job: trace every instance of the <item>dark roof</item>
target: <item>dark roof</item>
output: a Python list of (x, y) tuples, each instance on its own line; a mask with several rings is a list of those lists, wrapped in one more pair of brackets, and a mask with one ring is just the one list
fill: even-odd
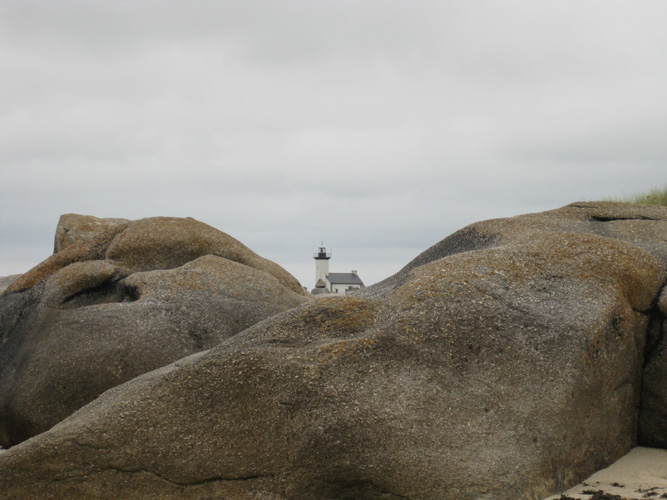
[(359, 285), (364, 286), (362, 281), (357, 274), (351, 273), (328, 273), (327, 278), (331, 284), (340, 284)]

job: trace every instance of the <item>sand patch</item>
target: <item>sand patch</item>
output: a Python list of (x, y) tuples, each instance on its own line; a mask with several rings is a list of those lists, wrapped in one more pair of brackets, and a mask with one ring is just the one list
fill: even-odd
[[(600, 500), (610, 500), (667, 499), (667, 450), (639, 447), (632, 449), (629, 453), (607, 468), (597, 472), (580, 484), (564, 492), (564, 496), (575, 499)], [(559, 500), (562, 495), (555, 495), (543, 500)]]

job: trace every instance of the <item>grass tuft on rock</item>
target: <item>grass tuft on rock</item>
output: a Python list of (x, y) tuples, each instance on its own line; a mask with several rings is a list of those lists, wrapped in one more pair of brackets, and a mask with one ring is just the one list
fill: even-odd
[(667, 185), (663, 188), (656, 188), (644, 193), (636, 195), (628, 200), (629, 201), (636, 204), (647, 205), (658, 205), (667, 206)]

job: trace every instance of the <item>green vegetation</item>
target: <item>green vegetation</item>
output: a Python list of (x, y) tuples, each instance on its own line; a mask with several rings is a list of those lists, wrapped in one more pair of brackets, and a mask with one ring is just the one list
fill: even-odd
[(660, 205), (667, 206), (667, 187), (666, 185), (663, 189), (657, 188), (653, 189), (645, 193), (636, 195), (627, 200), (633, 203), (645, 205)]
[(647, 192), (620, 199), (621, 198), (612, 197), (606, 198), (606, 201), (626, 202), (643, 205), (658, 205), (667, 206), (667, 185), (663, 188), (655, 188)]

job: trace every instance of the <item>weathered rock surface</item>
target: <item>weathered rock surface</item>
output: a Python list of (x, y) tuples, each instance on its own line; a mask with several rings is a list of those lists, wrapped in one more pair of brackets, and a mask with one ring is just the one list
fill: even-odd
[(101, 234), (116, 229), (122, 229), (130, 222), (128, 219), (114, 218), (100, 218), (77, 214), (65, 214), (60, 217), (56, 230), (54, 245), (54, 253), (60, 252), (71, 246), (84, 242), (88, 242), (96, 238)]
[[(190, 218), (156, 217), (127, 222), (122, 219), (98, 219), (94, 217), (69, 214), (61, 217), (56, 232), (56, 253), (22, 276), (8, 288), (6, 292), (17, 292), (25, 290), (47, 278), (57, 271), (75, 262), (95, 260), (109, 260), (123, 264), (135, 272), (176, 268), (199, 257), (213, 255), (237, 262), (270, 274), (279, 281), (282, 286), (303, 296), (303, 290), (295, 278), (278, 265), (257, 255), (236, 239), (208, 225)], [(76, 240), (76, 234), (82, 237)]]
[[(57, 253), (15, 281), (0, 298), (0, 445), (8, 447), (46, 430), (92, 400), (107, 389), (193, 353), (204, 350), (266, 318), (303, 303), (307, 298), (295, 279), (280, 267), (258, 256), (230, 236), (192, 219), (157, 218), (134, 221), (105, 221), (85, 216), (63, 216), (57, 231)], [(63, 219), (69, 229), (67, 238), (63, 237)]]
[(15, 280), (19, 278), (20, 274), (14, 274), (16, 275), (12, 275), (4, 276), (0, 277), (0, 293), (2, 292), (12, 284)]
[[(657, 301), (667, 278), (667, 209), (610, 204), (575, 204), (559, 210), (476, 224), (457, 233), (423, 253), (396, 276), (354, 297), (320, 299), (267, 319), (205, 351), (180, 360), (111, 389), (50, 430), (0, 454), (0, 489), (9, 498), (161, 498), (290, 499), (534, 500), (565, 489), (625, 454), (639, 435), (665, 436), (667, 425), (659, 426), (666, 381), (661, 375), (665, 329), (663, 300)], [(648, 381), (644, 372), (656, 362), (656, 375)]]

